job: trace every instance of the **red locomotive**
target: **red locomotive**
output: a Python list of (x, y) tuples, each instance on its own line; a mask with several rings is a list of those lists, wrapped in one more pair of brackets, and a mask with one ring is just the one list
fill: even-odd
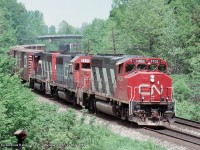
[[(167, 62), (159, 58), (150, 58), (141, 56), (129, 55), (90, 55), (69, 53), (63, 54), (58, 52), (48, 52), (35, 50), (32, 56), (31, 66), (35, 66), (32, 71), (26, 79), (30, 84), (30, 86), (45, 93), (82, 106), (87, 108), (92, 111), (99, 111), (116, 117), (143, 125), (162, 126), (170, 124), (175, 116), (174, 107), (174, 103), (172, 95), (172, 79), (167, 75), (168, 71), (168, 67)], [(24, 51), (24, 49), (16, 49), (16, 51)], [(29, 53), (30, 49), (26, 51)]]

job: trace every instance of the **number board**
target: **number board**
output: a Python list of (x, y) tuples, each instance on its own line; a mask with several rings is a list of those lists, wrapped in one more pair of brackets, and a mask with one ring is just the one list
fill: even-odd
[(137, 60), (132, 60), (132, 62), (141, 63), (145, 63), (145, 60), (143, 59), (135, 59)]
[(153, 60), (150, 60), (151, 63), (159, 63), (159, 60), (151, 59)]
[(84, 63), (90, 63), (90, 59), (81, 59), (81, 62)]

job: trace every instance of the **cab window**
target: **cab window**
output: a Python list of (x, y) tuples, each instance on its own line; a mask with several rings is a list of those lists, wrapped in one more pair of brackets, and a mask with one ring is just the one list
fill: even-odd
[(79, 64), (80, 63), (76, 63), (75, 66), (75, 70), (79, 71), (79, 67), (80, 69)]
[(90, 63), (82, 63), (82, 68), (86, 69), (90, 69)]
[(145, 70), (146, 69), (146, 65), (144, 64), (138, 64), (137, 66), (137, 70)]
[(119, 65), (119, 68), (118, 73), (121, 74), (122, 74), (123, 70), (123, 63)]
[(72, 64), (69, 64), (69, 73), (72, 74), (73, 73), (73, 69)]
[(157, 67), (157, 65), (155, 64), (151, 64), (149, 67), (150, 72), (151, 71), (155, 71)]
[(135, 69), (135, 65), (133, 64), (127, 64), (126, 67), (126, 73), (128, 73), (134, 70)]
[(164, 73), (166, 73), (166, 65), (162, 64), (161, 63), (158, 67), (158, 70)]

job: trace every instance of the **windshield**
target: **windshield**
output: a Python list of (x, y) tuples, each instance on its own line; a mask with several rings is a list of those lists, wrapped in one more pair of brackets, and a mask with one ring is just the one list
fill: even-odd
[(137, 70), (146, 70), (146, 65), (144, 64), (138, 64), (137, 66)]
[(155, 71), (157, 67), (157, 65), (155, 64), (151, 64), (149, 67), (150, 72), (151, 71)]
[(162, 64), (161, 63), (158, 67), (158, 70), (164, 73), (166, 73), (166, 65)]
[(126, 73), (130, 73), (131, 72), (135, 69), (135, 65), (133, 64), (127, 64), (126, 67)]
[(82, 68), (89, 69), (90, 69), (90, 63), (82, 63)]

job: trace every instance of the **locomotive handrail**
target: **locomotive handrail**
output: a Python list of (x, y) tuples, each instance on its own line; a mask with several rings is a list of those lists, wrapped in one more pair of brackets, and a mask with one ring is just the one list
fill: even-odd
[(130, 102), (132, 99), (132, 86), (127, 86), (127, 88), (131, 88), (131, 96), (129, 100)]

